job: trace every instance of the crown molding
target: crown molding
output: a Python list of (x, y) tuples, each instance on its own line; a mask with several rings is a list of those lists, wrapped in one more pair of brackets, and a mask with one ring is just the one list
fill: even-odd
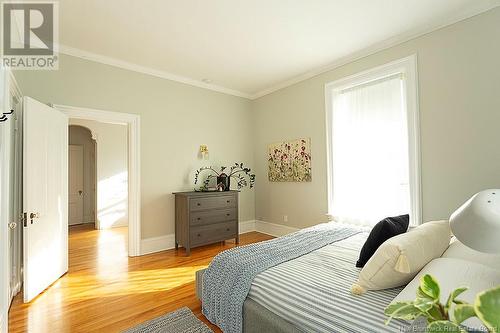
[(205, 83), (201, 81), (160, 70), (159, 70), (110, 57), (90, 52), (60, 44), (59, 47), (59, 53), (60, 53), (83, 59), (92, 61), (140, 73), (157, 77), (197, 87), (243, 98), (251, 99), (251, 94), (217, 85)]
[(430, 33), (488, 11), (500, 6), (500, 0), (490, 0), (485, 2), (476, 1), (474, 7), (451, 16), (445, 22), (432, 22), (423, 27), (406, 32), (372, 45), (359, 51), (354, 52), (333, 62), (321, 67), (311, 70), (299, 75), (286, 80), (255, 93), (249, 93), (217, 85), (207, 83), (187, 77), (121, 60), (116, 58), (105, 56), (60, 44), (59, 49), (60, 53), (132, 71), (165, 79), (193, 86), (243, 98), (254, 100), (300, 82), (306, 80), (376, 53)]
[(409, 31), (395, 36), (343, 57), (329, 64), (312, 70), (291, 78), (266, 89), (260, 91), (251, 95), (251, 99), (254, 100), (300, 82), (330, 71), (355, 61), (366, 57), (395, 46), (417, 38), (478, 15), (500, 6), (500, 0), (491, 0), (486, 3), (478, 3), (475, 7), (463, 12), (458, 13), (442, 23), (438, 24), (434, 21), (421, 28), (415, 29)]

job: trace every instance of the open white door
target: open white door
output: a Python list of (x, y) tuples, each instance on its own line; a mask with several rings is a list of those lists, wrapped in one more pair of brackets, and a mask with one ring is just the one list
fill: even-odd
[(28, 97), (24, 97), (23, 106), (24, 115), (23, 120), (23, 204), (25, 215), (23, 231), (24, 239), (23, 243), (24, 281), (24, 301), (29, 302), (60, 277), (68, 270), (68, 117), (59, 111)]

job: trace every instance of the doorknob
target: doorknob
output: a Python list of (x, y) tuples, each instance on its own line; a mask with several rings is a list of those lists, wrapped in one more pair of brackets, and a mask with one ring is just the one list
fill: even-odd
[(40, 217), (40, 213), (36, 212), (38, 213), (30, 213), (30, 223), (33, 224), (33, 220), (36, 218), (39, 218)]
[(9, 225), (10, 230), (11, 229), (15, 229), (17, 227), (17, 223), (15, 222), (10, 222)]

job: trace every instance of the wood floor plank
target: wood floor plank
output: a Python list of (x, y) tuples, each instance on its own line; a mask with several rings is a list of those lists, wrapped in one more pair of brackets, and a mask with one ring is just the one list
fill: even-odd
[[(201, 313), (201, 305), (195, 295), (195, 272), (206, 267), (215, 255), (222, 251), (237, 246), (231, 241), (210, 245), (193, 249), (190, 257), (186, 257), (183, 249), (165, 251), (139, 257), (128, 257), (127, 240), (127, 228), (117, 228), (106, 230), (94, 230), (92, 225), (79, 225), (70, 228), (69, 243), (69, 271), (30, 303), (24, 304), (21, 293), (14, 298), (9, 314), (9, 332), (28, 332), (32, 333), (45, 332), (57, 333), (74, 332), (119, 332), (145, 321), (175, 310), (183, 306), (189, 307), (197, 317), (204, 321), (217, 332), (221, 332), (215, 326), (211, 325)], [(273, 238), (254, 231), (240, 236), (240, 246)]]

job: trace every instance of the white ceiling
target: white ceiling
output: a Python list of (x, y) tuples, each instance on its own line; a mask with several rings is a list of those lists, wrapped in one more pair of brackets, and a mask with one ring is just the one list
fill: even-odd
[[(60, 0), (60, 40), (62, 52), (191, 84), (250, 98), (257, 97), (337, 65), (349, 58), (363, 55), (482, 12), (500, 4), (496, 0), (145, 0)], [(203, 79), (212, 80), (208, 84)]]

